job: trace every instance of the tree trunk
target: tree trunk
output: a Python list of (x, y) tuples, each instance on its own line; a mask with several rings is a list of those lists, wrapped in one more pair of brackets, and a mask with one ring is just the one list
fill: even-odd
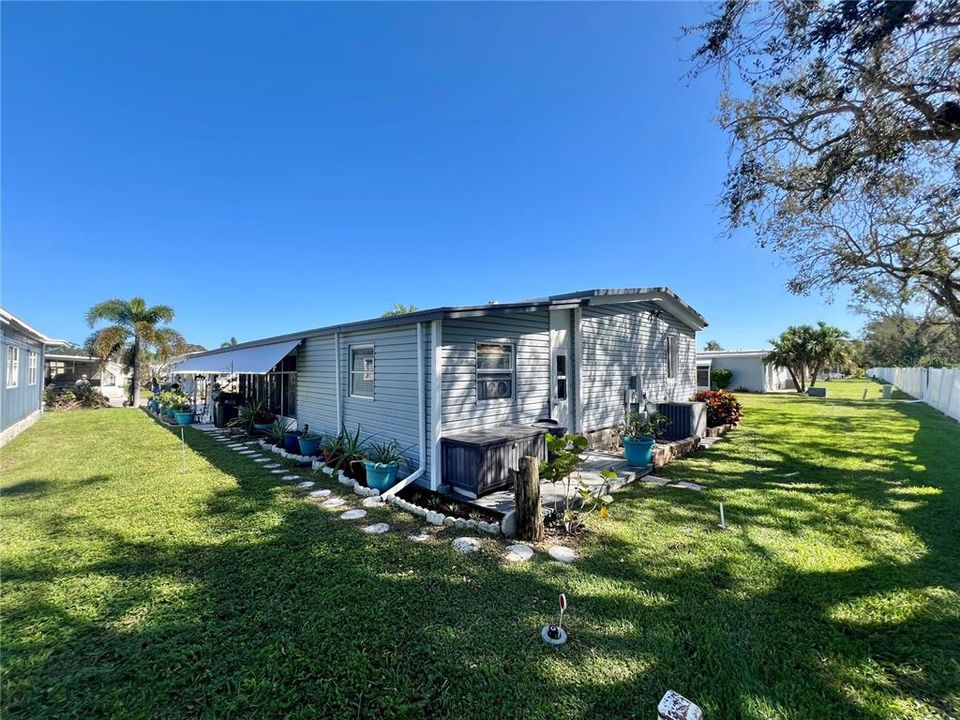
[(140, 372), (139, 365), (140, 343), (139, 337), (135, 336), (134, 339), (132, 353), (132, 384), (130, 396), (131, 407), (139, 407), (140, 401)]
[(522, 540), (539, 541), (544, 538), (544, 528), (540, 497), (539, 460), (532, 456), (525, 456), (520, 459), (519, 472), (516, 477), (515, 492), (517, 538)]
[(801, 387), (801, 383), (795, 371), (792, 367), (788, 366), (786, 368), (792, 379), (794, 383), (796, 392), (802, 392)]

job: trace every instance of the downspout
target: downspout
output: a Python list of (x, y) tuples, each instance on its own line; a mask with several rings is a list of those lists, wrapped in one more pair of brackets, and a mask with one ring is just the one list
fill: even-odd
[(423, 346), (423, 330), (421, 322), (417, 322), (417, 381), (418, 397), (419, 441), (419, 452), (418, 456), (419, 466), (416, 470), (389, 489), (380, 495), (383, 500), (395, 495), (401, 490), (416, 481), (425, 473), (426, 437), (426, 411), (425, 400)]
[(338, 329), (335, 333), (334, 349), (335, 353), (335, 381), (336, 403), (335, 402), (337, 423), (336, 429), (338, 433), (343, 425), (342, 420), (341, 380), (340, 359), (340, 332)]

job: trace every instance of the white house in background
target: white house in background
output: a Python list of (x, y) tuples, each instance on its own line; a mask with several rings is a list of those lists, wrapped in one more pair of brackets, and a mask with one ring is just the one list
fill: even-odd
[(702, 369), (706, 368), (705, 377), (709, 378), (710, 372), (720, 369), (728, 369), (733, 373), (728, 389), (734, 391), (740, 389), (752, 392), (770, 392), (792, 390), (796, 388), (787, 370), (763, 361), (770, 350), (739, 350), (737, 351), (706, 351), (697, 353), (698, 387), (701, 383)]
[(121, 364), (111, 360), (104, 363), (73, 345), (64, 343), (49, 348), (44, 358), (44, 369), (45, 385), (52, 385), (58, 387), (72, 387), (84, 373), (88, 378), (92, 386), (109, 399), (112, 406), (122, 406), (127, 396), (126, 387), (132, 376)]

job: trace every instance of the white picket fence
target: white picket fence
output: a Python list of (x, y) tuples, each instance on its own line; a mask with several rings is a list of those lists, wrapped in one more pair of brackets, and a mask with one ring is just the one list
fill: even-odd
[(913, 368), (869, 368), (868, 375), (890, 383), (898, 387), (904, 392), (928, 404), (960, 422), (960, 369)]

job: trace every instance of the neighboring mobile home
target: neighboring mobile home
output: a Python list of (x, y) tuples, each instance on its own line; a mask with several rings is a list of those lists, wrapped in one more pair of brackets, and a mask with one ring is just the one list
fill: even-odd
[(697, 364), (709, 363), (710, 370), (727, 369), (732, 372), (732, 378), (727, 390), (743, 390), (760, 393), (795, 389), (788, 370), (763, 360), (771, 352), (767, 350), (744, 350), (742, 351), (705, 351), (697, 354)]
[(592, 290), (515, 303), (441, 308), (293, 333), (190, 356), (171, 366), (171, 378), (202, 375), (207, 382), (228, 380), (241, 395), (265, 398), (275, 412), (319, 432), (334, 433), (344, 424), (349, 430), (360, 424), (364, 436), (376, 435), (379, 440), (395, 439), (405, 448), (416, 482), (435, 491), (444, 481), (441, 458), (444, 438), (457, 438), (474, 431), (523, 426), (545, 419), (599, 440), (645, 402), (688, 400), (696, 391), (695, 333), (707, 325), (703, 317), (667, 288), (644, 288), (624, 290)]
[(42, 410), (44, 346), (60, 342), (52, 340), (6, 310), (0, 307), (0, 346), (2, 350), (4, 369), (4, 382), (0, 402), (0, 447), (31, 425), (39, 416)]
[(118, 362), (111, 360), (105, 362), (96, 357), (90, 355), (81, 348), (68, 343), (47, 347), (45, 355), (44, 372), (45, 384), (57, 387), (72, 387), (83, 375), (87, 376), (91, 386), (106, 397), (114, 407), (122, 407), (127, 397), (126, 387), (132, 375)]

